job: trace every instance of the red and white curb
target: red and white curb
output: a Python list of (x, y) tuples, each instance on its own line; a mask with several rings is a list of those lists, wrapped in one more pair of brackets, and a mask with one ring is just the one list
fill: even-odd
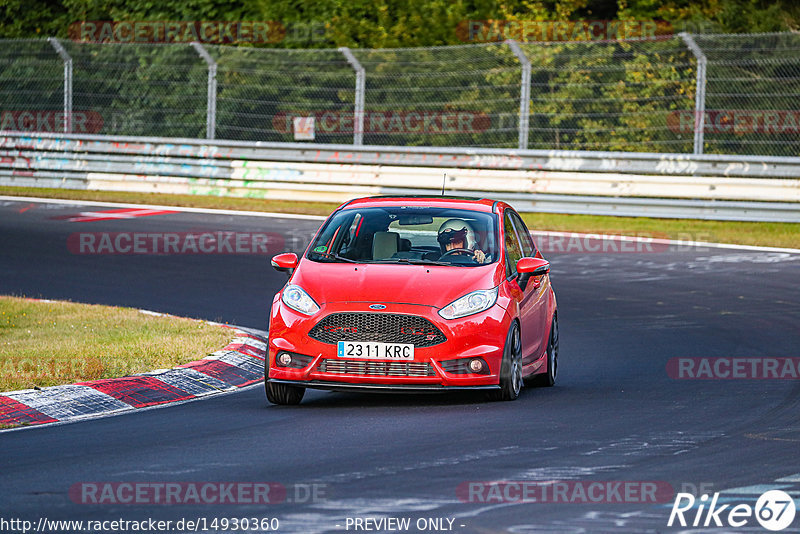
[(233, 329), (235, 337), (226, 347), (202, 359), (172, 368), (119, 378), (97, 380), (72, 384), (0, 393), (0, 425), (39, 425), (48, 423), (65, 422), (99, 416), (126, 412), (148, 407), (194, 399), (209, 395), (236, 390), (263, 380), (264, 361), (266, 353), (266, 344), (263, 338), (235, 327), (227, 327)]

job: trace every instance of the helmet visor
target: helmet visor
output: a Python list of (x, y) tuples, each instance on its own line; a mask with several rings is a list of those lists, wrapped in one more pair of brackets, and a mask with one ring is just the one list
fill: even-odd
[(466, 243), (467, 237), (467, 228), (465, 227), (459, 230), (448, 228), (439, 233), (437, 238), (439, 243), (444, 246), (453, 243), (457, 243), (461, 242)]

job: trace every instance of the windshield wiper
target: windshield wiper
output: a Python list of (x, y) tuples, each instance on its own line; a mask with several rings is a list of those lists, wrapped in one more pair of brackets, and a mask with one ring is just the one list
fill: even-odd
[(355, 263), (359, 263), (358, 261), (348, 258), (340, 256), (341, 255), (325, 252), (313, 251), (310, 253), (317, 255), (328, 258), (344, 262)]

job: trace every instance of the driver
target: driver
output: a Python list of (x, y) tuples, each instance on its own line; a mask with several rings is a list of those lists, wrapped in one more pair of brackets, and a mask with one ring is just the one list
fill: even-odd
[(485, 263), (490, 260), (485, 253), (476, 247), (477, 241), (475, 231), (468, 222), (461, 219), (449, 219), (440, 226), (437, 239), (441, 248), (442, 256), (453, 251), (463, 251), (462, 254), (469, 255), (478, 263)]

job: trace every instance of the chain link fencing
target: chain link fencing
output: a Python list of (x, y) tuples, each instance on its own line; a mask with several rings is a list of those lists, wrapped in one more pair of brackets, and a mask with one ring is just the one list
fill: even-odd
[(749, 34), (683, 34), (652, 39), (587, 42), (495, 43), (426, 48), (388, 49), (281, 49), (223, 45), (86, 43), (63, 40), (1, 40), (0, 52), (0, 129), (162, 137), (180, 137), (275, 142), (311, 141), (321, 143), (403, 146), (438, 146), (746, 155), (800, 156), (800, 33)]
[[(0, 129), (13, 129), (21, 119), (19, 117), (20, 112), (43, 113), (58, 111), (63, 111), (65, 103), (64, 93), (65, 85), (65, 72), (64, 63), (48, 40), (0, 40), (0, 108), (3, 113), (4, 122), (0, 125)], [(34, 120), (32, 127), (19, 129), (36, 129), (37, 125)]]
[(707, 58), (707, 85), (705, 97), (705, 152), (717, 154), (743, 154), (789, 156), (800, 156), (800, 33), (761, 34), (741, 38), (735, 35), (699, 35), (694, 38)]

